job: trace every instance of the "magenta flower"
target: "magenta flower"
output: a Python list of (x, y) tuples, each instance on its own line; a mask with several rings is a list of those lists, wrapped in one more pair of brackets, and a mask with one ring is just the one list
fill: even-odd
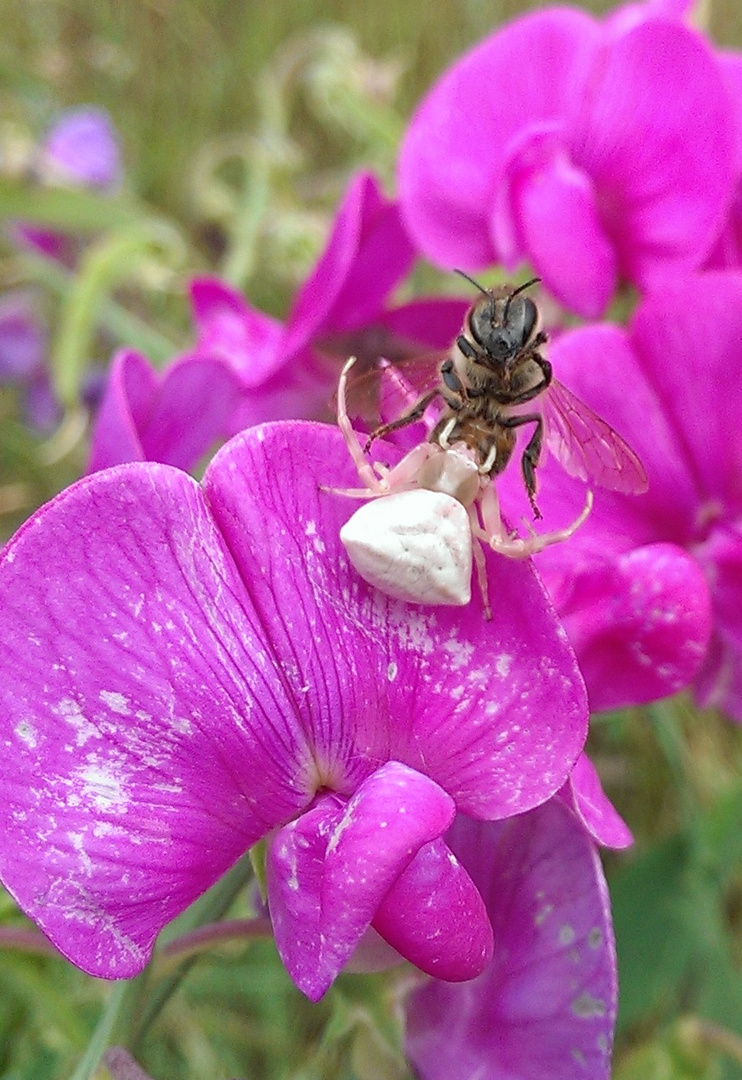
[(406, 1004), (408, 1054), (421, 1080), (468, 1080), (472, 1077), (529, 1078), (608, 1080), (617, 1000), (615, 954), (608, 894), (597, 853), (587, 832), (561, 801), (553, 801), (507, 822), (476, 822), (459, 816), (446, 838), (484, 897), (494, 930), (494, 955), (486, 970), (476, 979), (458, 985), (433, 980), (410, 996)]
[[(579, 656), (594, 709), (644, 701), (694, 680), (699, 703), (718, 706), (742, 722), (742, 436), (739, 423), (742, 401), (738, 372), (742, 363), (742, 273), (711, 271), (673, 281), (644, 299), (626, 331), (607, 324), (573, 331), (556, 340), (550, 354), (562, 379), (623, 434), (639, 453), (649, 476), (649, 493), (637, 499), (603, 492), (589, 520), (569, 544), (569, 552), (544, 551), (539, 566)], [(541, 497), (545, 516), (560, 518), (579, 504), (580, 494), (558, 468), (547, 462), (542, 477)]]
[[(124, 352), (116, 359), (93, 438), (90, 469), (147, 458), (190, 467), (217, 436), (224, 438), (262, 421), (301, 417), (322, 418), (327, 415), (341, 366), (351, 352), (370, 360), (448, 345), (459, 329), (465, 305), (455, 300), (423, 301), (392, 309), (385, 308), (390, 293), (410, 268), (415, 253), (401, 225), (397, 205), (384, 198), (374, 177), (364, 172), (350, 186), (340, 207), (325, 251), (298, 294), (285, 325), (252, 307), (233, 289), (216, 279), (203, 278), (192, 281), (191, 293), (196, 329), (195, 347), (156, 375), (143, 357)], [(151, 434), (156, 414), (167, 415), (167, 436)], [(216, 401), (207, 403), (208, 383), (201, 375), (208, 369), (214, 372)], [(208, 429), (200, 440), (194, 439), (193, 422), (204, 407), (211, 420), (196, 420), (198, 427)]]
[(669, 273), (699, 266), (714, 242), (730, 203), (735, 175), (735, 120), (725, 81), (709, 47), (697, 33), (650, 7), (645, 18), (610, 19), (602, 24), (576, 8), (547, 9), (519, 18), (488, 38), (451, 67), (429, 93), (411, 121), (401, 152), (399, 168), (400, 201), (406, 226), (420, 249), (438, 265), (474, 270), (499, 261), (511, 270), (526, 259), (548, 288), (566, 307), (591, 318), (605, 311), (620, 279), (646, 287)]
[(485, 821), (513, 816), (544, 802), (564, 784), (586, 738), (586, 694), (571, 650), (531, 566), (490, 558), (489, 573), (497, 610), (487, 622), (476, 598), (466, 610), (418, 609), (390, 600), (364, 584), (348, 564), (337, 534), (354, 507), (319, 485), (352, 483), (353, 469), (340, 433), (327, 425), (285, 423), (256, 427), (230, 442), (210, 464), (201, 487), (182, 471), (161, 464), (135, 463), (88, 476), (38, 512), (7, 546), (0, 562), (0, 596), (6, 677), (0, 690), (3, 757), (0, 766), (0, 877), (13, 896), (66, 956), (92, 974), (110, 978), (132, 976), (146, 964), (158, 932), (263, 836), (268, 838), (268, 899), (279, 951), (295, 982), (314, 1000), (326, 990), (369, 926), (425, 972), (451, 980), (472, 978), (485, 969), (492, 952), (492, 932), (482, 897), (443, 839), (457, 811)]

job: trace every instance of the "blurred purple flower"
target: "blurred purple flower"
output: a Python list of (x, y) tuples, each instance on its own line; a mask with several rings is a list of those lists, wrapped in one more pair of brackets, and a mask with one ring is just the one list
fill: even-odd
[(49, 131), (38, 151), (36, 171), (40, 178), (70, 185), (109, 190), (116, 188), (122, 180), (121, 152), (117, 133), (106, 110), (90, 106), (82, 106), (68, 110), (59, 117)]
[(370, 925), (423, 971), (453, 981), (483, 972), (492, 953), (492, 931), (481, 896), (443, 839), (456, 812), (487, 821), (522, 814), (562, 788), (585, 740), (586, 694), (573, 654), (531, 564), (488, 559), (496, 618), (485, 621), (478, 599), (464, 610), (411, 608), (368, 588), (349, 566), (337, 534), (354, 507), (320, 485), (354, 482), (341, 432), (329, 426), (297, 422), (256, 427), (230, 442), (210, 464), (201, 486), (180, 470), (154, 463), (133, 463), (88, 476), (38, 512), (5, 548), (0, 563), (4, 679), (0, 690), (3, 755), (0, 765), (0, 876), (12, 895), (66, 956), (92, 974), (112, 978), (132, 976), (146, 964), (158, 931), (206, 889), (248, 848), (267, 836), (268, 899), (279, 951), (293, 979), (312, 1000), (324, 993)]
[(459, 815), (446, 839), (484, 897), (494, 934), (494, 957), (479, 978), (458, 985), (433, 980), (411, 994), (406, 1003), (408, 1054), (421, 1080), (468, 1080), (472, 1077), (547, 1077), (551, 1080), (608, 1080), (617, 1003), (616, 961), (608, 893), (596, 849), (578, 819), (557, 799), (506, 822), (476, 822)]
[(499, 261), (512, 270), (526, 259), (559, 301), (575, 312), (594, 318), (606, 309), (621, 279), (645, 288), (670, 273), (699, 266), (712, 247), (730, 203), (735, 175), (736, 122), (724, 79), (713, 54), (700, 35), (654, 6), (640, 20), (634, 7), (625, 20), (615, 15), (602, 24), (576, 8), (547, 9), (519, 18), (489, 37), (450, 68), (425, 98), (411, 122), (401, 152), (399, 168), (400, 202), (408, 230), (420, 249), (437, 264), (475, 270)]
[(18, 386), (23, 399), (23, 410), (29, 424), (37, 430), (44, 432), (50, 430), (59, 419), (60, 409), (54, 397), (46, 365), (48, 350), (48, 337), (46, 328), (39, 314), (38, 298), (30, 291), (20, 289), (5, 294), (0, 299), (0, 385), (11, 384)]
[[(700, 704), (717, 706), (742, 723), (742, 431), (739, 420), (742, 410), (742, 272), (704, 272), (673, 281), (643, 299), (627, 330), (606, 324), (573, 331), (556, 340), (549, 355), (560, 377), (629, 440), (645, 463), (650, 491), (639, 499), (601, 492), (590, 519), (568, 544), (569, 552), (544, 551), (539, 566), (579, 656), (594, 709), (649, 700), (664, 686), (666, 694), (693, 679)], [(545, 515), (568, 515), (582, 495), (553, 462), (543, 468), (540, 501)]]
[[(120, 185), (123, 173), (118, 135), (106, 110), (90, 106), (82, 106), (67, 110), (58, 118), (37, 150), (34, 165), (34, 175), (40, 182), (76, 187), (84, 187), (112, 192)], [(75, 252), (74, 238), (63, 233), (21, 225), (14, 228), (14, 237), (51, 257), (67, 263), (73, 260)]]
[[(368, 362), (382, 356), (396, 358), (409, 352), (448, 345), (459, 329), (465, 305), (457, 300), (421, 301), (394, 309), (385, 308), (390, 293), (410, 268), (415, 253), (400, 223), (397, 205), (384, 197), (375, 178), (364, 172), (352, 182), (339, 209), (325, 251), (298, 294), (285, 325), (250, 306), (235, 290), (215, 278), (195, 279), (190, 287), (197, 335), (193, 349), (157, 376), (139, 354), (123, 353), (116, 359), (93, 437), (91, 470), (144, 457), (189, 467), (216, 436), (226, 437), (262, 421), (300, 417), (325, 418), (342, 364), (351, 351)], [(194, 365), (201, 373), (210, 367), (219, 388), (217, 402), (208, 403), (208, 383), (186, 373)], [(192, 423), (203, 408), (213, 420), (197, 451)], [(163, 413), (170, 417), (165, 434), (155, 432), (154, 418)]]

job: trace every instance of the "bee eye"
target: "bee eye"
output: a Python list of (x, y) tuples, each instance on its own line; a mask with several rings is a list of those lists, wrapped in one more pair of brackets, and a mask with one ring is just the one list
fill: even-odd
[(524, 342), (528, 341), (534, 333), (538, 319), (538, 310), (534, 302), (528, 298), (522, 299), (522, 333)]

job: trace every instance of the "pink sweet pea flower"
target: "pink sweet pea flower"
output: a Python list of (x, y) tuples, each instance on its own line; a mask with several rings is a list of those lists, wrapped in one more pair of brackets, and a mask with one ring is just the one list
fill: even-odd
[[(285, 325), (252, 307), (233, 289), (215, 278), (197, 278), (190, 285), (196, 333), (195, 347), (157, 375), (142, 357), (123, 352), (116, 359), (93, 436), (90, 469), (147, 458), (190, 467), (218, 435), (224, 438), (265, 420), (326, 417), (342, 363), (351, 352), (369, 361), (448, 345), (458, 331), (466, 304), (455, 300), (423, 301), (387, 310), (388, 296), (409, 269), (415, 254), (401, 223), (397, 205), (384, 197), (374, 176), (364, 172), (353, 181), (339, 210), (326, 249), (297, 296)], [(152, 428), (151, 417), (158, 413), (173, 418), (166, 441), (150, 438), (142, 425)], [(214, 421), (199, 443), (198, 453), (191, 424), (203, 407)], [(207, 404), (208, 383), (200, 379), (207, 367), (215, 372), (217, 403)], [(199, 372), (187, 374), (194, 364)]]
[(423, 253), (441, 266), (475, 270), (499, 261), (511, 270), (525, 259), (561, 304), (589, 318), (604, 312), (621, 279), (645, 287), (671, 272), (698, 267), (713, 245), (729, 205), (734, 184), (736, 125), (727, 88), (713, 53), (701, 37), (678, 20), (649, 9), (646, 18), (599, 22), (578, 9), (554, 8), (523, 16), (499, 30), (453, 65), (431, 90), (412, 119), (401, 152), (399, 167), (400, 201), (408, 230)]
[(474, 980), (459, 984), (432, 981), (413, 992), (406, 1004), (408, 1054), (421, 1080), (469, 1080), (474, 1076), (492, 1078), (530, 1078), (608, 1080), (617, 1003), (616, 961), (608, 894), (597, 852), (579, 820), (557, 799), (506, 822), (475, 822), (460, 815), (446, 839), (477, 885), (487, 907), (494, 934), (494, 955), (486, 970)]
[(542, 803), (563, 786), (584, 743), (587, 721), (586, 693), (572, 652), (531, 564), (488, 559), (495, 615), (487, 622), (477, 599), (465, 610), (412, 608), (366, 587), (347, 562), (337, 534), (354, 505), (320, 485), (353, 483), (353, 470), (340, 432), (328, 426), (297, 422), (258, 426), (229, 442), (210, 464), (201, 486), (177, 468), (137, 462), (89, 475), (40, 510), (7, 545), (0, 560), (4, 678), (0, 692), (0, 730), (5, 752), (0, 763), (0, 877), (19, 904), (68, 958), (95, 976), (131, 977), (147, 963), (157, 933), (261, 838), (267, 838), (268, 899), (279, 951), (295, 983), (313, 1000), (323, 995), (370, 925), (424, 972), (454, 981), (478, 976), (492, 957), (492, 931), (482, 894), (443, 838), (457, 812), (488, 821), (512, 817)]
[[(709, 271), (670, 282), (643, 300), (626, 331), (608, 324), (571, 331), (554, 342), (549, 355), (560, 378), (623, 435), (640, 455), (649, 476), (648, 494), (635, 498), (598, 491), (592, 516), (564, 549), (543, 552), (539, 566), (578, 653), (594, 709), (650, 700), (664, 685), (666, 694), (693, 679), (699, 703), (723, 708), (732, 718), (742, 722), (742, 436), (739, 419), (742, 414), (742, 273)], [(544, 463), (539, 499), (545, 516), (560, 519), (579, 504), (581, 493), (554, 461)], [(503, 481), (515, 493), (517, 476)]]

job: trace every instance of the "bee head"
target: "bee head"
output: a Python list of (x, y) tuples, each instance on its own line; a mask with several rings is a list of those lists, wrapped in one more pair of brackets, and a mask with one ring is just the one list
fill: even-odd
[(468, 329), (474, 341), (481, 351), (480, 362), (495, 369), (506, 368), (513, 364), (522, 350), (526, 348), (536, 331), (539, 318), (538, 308), (532, 299), (519, 295), (538, 282), (539, 278), (534, 278), (502, 296), (497, 296), (494, 290), (487, 290), (472, 278), (460, 271), (455, 271), (478, 288), (482, 296), (472, 307), (468, 315)]

